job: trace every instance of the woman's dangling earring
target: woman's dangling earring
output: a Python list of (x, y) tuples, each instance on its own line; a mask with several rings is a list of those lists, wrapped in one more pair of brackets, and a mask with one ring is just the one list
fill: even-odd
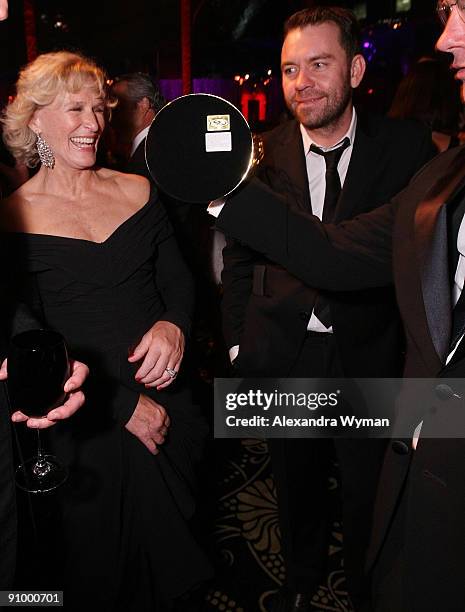
[(48, 168), (53, 169), (55, 162), (55, 158), (51, 149), (47, 142), (45, 141), (39, 133), (37, 136), (36, 145), (41, 164)]

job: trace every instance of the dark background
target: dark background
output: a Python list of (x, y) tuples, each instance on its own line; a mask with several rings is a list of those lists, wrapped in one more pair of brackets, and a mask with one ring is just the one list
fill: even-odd
[[(28, 43), (24, 25), (24, 13), (32, 9), (37, 53), (65, 48), (81, 50), (103, 64), (111, 75), (134, 70), (148, 71), (160, 80), (181, 78), (180, 0), (10, 0), (10, 19), (0, 24), (0, 104), (10, 94), (20, 66), (26, 63)], [(279, 57), (283, 21), (294, 12), (315, 3), (310, 0), (191, 0), (192, 30), (192, 77), (232, 78), (237, 74), (250, 74), (250, 83), (259, 82), (271, 67), (275, 79), (279, 80)], [(432, 53), (439, 29), (434, 10), (435, 0), (410, 0), (410, 10), (398, 10), (404, 0), (347, 0), (338, 3), (356, 10), (364, 30), (365, 54), (369, 62), (369, 72), (359, 93), (363, 99), (370, 95), (369, 105), (378, 110), (384, 111), (400, 78), (416, 58)]]

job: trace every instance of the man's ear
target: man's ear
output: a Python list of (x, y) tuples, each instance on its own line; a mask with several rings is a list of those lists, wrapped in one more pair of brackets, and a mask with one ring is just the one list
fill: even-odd
[(142, 111), (144, 114), (148, 112), (151, 108), (150, 102), (148, 98), (146, 97), (145, 97), (140, 100), (137, 103), (138, 110)]
[(366, 70), (366, 63), (365, 59), (362, 54), (358, 54), (353, 57), (351, 64), (350, 73), (351, 86), (353, 89), (357, 88), (360, 84), (362, 80)]

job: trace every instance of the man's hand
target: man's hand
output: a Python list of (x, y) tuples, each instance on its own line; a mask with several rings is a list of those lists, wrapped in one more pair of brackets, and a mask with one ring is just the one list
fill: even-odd
[(125, 425), (126, 429), (138, 438), (152, 454), (156, 455), (159, 451), (157, 446), (164, 443), (170, 422), (170, 420), (165, 408), (147, 396), (140, 394), (138, 403), (134, 412), (127, 424)]
[[(70, 417), (84, 404), (85, 398), (81, 388), (89, 373), (88, 367), (84, 364), (78, 361), (70, 360), (70, 376), (64, 386), (64, 390), (68, 395), (67, 399), (63, 405), (53, 409), (44, 418), (30, 418), (18, 410), (11, 417), (15, 423), (26, 422), (27, 427), (38, 429), (44, 429), (53, 426), (56, 422)], [(7, 358), (2, 363), (0, 370), (0, 380), (7, 380)]]
[(3, 20), (7, 19), (8, 15), (8, 0), (0, 0), (0, 21)]
[(158, 321), (143, 337), (128, 359), (132, 363), (144, 359), (135, 375), (135, 379), (147, 387), (155, 387), (159, 390), (165, 388), (173, 382), (176, 374), (179, 370), (183, 356), (185, 344), (184, 334), (179, 327), (167, 321)]

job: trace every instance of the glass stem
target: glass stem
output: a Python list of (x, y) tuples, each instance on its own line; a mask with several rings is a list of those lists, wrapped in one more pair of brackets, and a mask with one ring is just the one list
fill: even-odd
[(37, 429), (37, 452), (36, 461), (32, 469), (35, 476), (39, 478), (43, 477), (51, 471), (52, 467), (50, 463), (46, 459), (43, 453), (42, 449), (40, 433), (40, 429)]
[(42, 449), (40, 433), (40, 429), (38, 427), (37, 430), (37, 455), (38, 463), (43, 461), (43, 453)]

